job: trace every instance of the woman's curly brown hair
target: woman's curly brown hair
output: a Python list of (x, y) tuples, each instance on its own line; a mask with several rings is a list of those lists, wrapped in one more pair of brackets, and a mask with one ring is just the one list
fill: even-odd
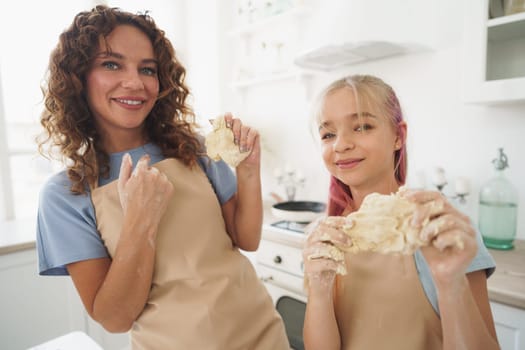
[(186, 70), (176, 58), (174, 47), (148, 14), (134, 14), (115, 8), (99, 5), (91, 10), (77, 14), (71, 26), (60, 35), (58, 44), (51, 53), (47, 75), (47, 85), (42, 88), (44, 95), (44, 110), (41, 116), (41, 123), (45, 130), (38, 141), (39, 153), (53, 156), (51, 151), (44, 152), (44, 145), (49, 143), (52, 149), (59, 149), (61, 161), (67, 162), (67, 173), (72, 183), (71, 192), (78, 194), (85, 193), (87, 186), (97, 187), (98, 176), (109, 176), (109, 154), (103, 149), (101, 137), (95, 126), (94, 118), (88, 106), (85, 86), (86, 76), (97, 53), (100, 38), (106, 38), (118, 25), (134, 25), (150, 38), (158, 64), (159, 94), (158, 99), (145, 122), (145, 130), (148, 140), (159, 146), (165, 156), (179, 159), (192, 167), (203, 150), (195, 130), (195, 116), (192, 109), (187, 105), (186, 100), (189, 95), (189, 90), (184, 81)]

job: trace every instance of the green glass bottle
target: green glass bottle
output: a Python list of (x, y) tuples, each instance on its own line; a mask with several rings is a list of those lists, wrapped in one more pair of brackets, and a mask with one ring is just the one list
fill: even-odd
[(504, 152), (503, 148), (499, 148), (499, 156), (491, 162), (493, 162), (496, 174), (493, 178), (483, 185), (480, 191), (479, 202), (479, 228), (485, 244), (488, 248), (507, 250), (513, 248), (513, 242), (516, 236), (517, 216), (518, 196), (516, 188), (508, 181), (504, 175), (504, 170), (509, 166), (507, 157)]

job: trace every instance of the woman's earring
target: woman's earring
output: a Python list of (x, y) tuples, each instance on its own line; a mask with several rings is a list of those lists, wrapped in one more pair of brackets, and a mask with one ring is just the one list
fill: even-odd
[(398, 139), (395, 144), (395, 150), (397, 150), (401, 149), (401, 143)]

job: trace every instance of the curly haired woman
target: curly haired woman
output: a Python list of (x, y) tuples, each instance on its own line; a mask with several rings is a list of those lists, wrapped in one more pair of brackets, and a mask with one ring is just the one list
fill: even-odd
[(97, 6), (91, 10), (77, 14), (71, 26), (60, 35), (59, 42), (51, 55), (44, 95), (45, 108), (41, 120), (46, 135), (39, 143), (41, 151), (49, 145), (51, 150), (58, 149), (67, 169), (50, 178), (41, 191), (37, 227), (37, 241), (40, 275), (70, 275), (88, 314), (110, 332), (131, 332), (132, 349), (288, 349), (288, 344), (283, 324), (270, 298), (249, 262), (238, 249), (255, 250), (260, 242), (262, 215), (260, 179), (260, 149), (258, 132), (227, 113), (225, 117), (234, 134), (240, 149), (251, 154), (235, 168), (236, 174), (223, 161), (215, 162), (206, 157), (202, 137), (197, 132), (193, 112), (186, 102), (190, 89), (184, 84), (185, 70), (178, 60), (170, 42), (147, 14), (132, 14), (116, 8)]

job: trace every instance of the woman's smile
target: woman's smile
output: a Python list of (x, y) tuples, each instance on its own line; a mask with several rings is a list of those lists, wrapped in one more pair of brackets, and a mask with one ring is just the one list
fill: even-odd
[(142, 108), (143, 104), (144, 106), (145, 99), (141, 98), (133, 97), (121, 97), (117, 98), (113, 98), (112, 100), (122, 107), (128, 109), (136, 110)]

